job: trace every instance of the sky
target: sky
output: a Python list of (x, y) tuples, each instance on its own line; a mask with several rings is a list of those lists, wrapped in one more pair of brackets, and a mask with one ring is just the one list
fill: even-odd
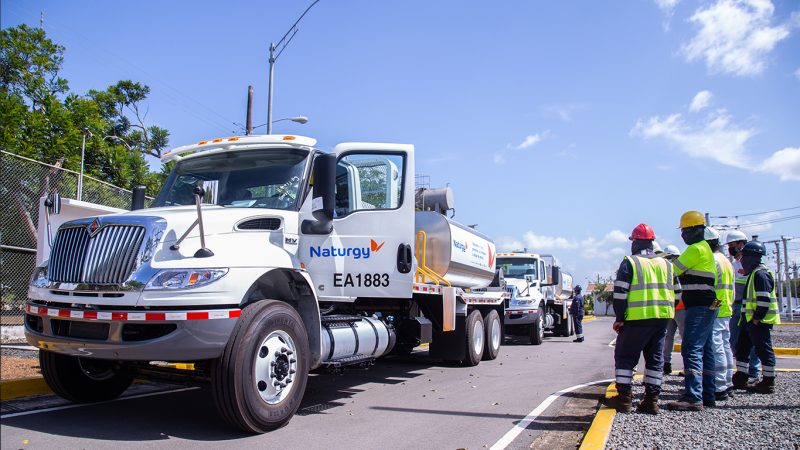
[[(433, 186), (451, 185), (455, 194), (456, 219), (493, 237), (501, 250), (520, 249), (554, 254), (581, 285), (598, 276), (611, 277), (630, 247), (627, 237), (639, 222), (653, 227), (661, 245), (684, 247), (677, 228), (681, 213), (694, 209), (710, 214), (712, 225), (738, 226), (765, 241), (789, 235), (790, 259), (800, 264), (800, 2), (759, 0), (675, 0), (526, 2), (320, 0), (301, 21), (298, 32), (275, 64), (273, 119), (307, 115), (307, 125), (284, 121), (274, 124), (273, 132), (314, 136), (320, 149), (330, 150), (341, 141), (414, 143), (417, 173), (429, 175)], [(172, 147), (240, 133), (245, 119), (247, 85), (255, 88), (254, 125), (267, 122), (268, 44), (279, 40), (312, 1), (108, 1), (3, 0), (0, 26), (39, 25), (42, 13), (47, 36), (67, 48), (62, 72), (73, 92), (101, 89), (124, 78), (150, 85), (147, 121), (169, 129)]]

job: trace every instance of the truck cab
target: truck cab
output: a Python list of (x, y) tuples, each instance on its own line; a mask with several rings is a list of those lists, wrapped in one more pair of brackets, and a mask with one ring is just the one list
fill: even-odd
[(511, 296), (506, 305), (505, 334), (529, 337), (531, 345), (539, 345), (543, 342), (546, 331), (552, 331), (555, 335), (569, 336), (573, 327), (569, 313), (569, 300), (565, 298), (562, 286), (562, 274), (556, 260), (551, 256), (525, 251), (516, 252), (500, 252), (497, 256), (497, 267), (502, 270), (506, 285), (506, 290)]

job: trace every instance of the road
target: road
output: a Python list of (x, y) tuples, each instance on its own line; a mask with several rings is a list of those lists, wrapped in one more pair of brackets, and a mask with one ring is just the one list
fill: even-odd
[[(613, 376), (613, 349), (608, 345), (614, 338), (608, 317), (585, 324), (586, 343), (576, 344), (569, 338), (548, 337), (541, 347), (508, 341), (497, 360), (484, 362), (473, 368), (449, 366), (427, 358), (426, 352), (416, 351), (411, 357), (383, 359), (370, 369), (346, 371), (344, 375), (315, 374), (311, 376), (301, 409), (285, 428), (263, 435), (245, 435), (227, 427), (218, 419), (209, 392), (202, 389), (192, 389), (97, 404), (9, 417), (9, 409), (4, 407), (0, 443), (3, 448), (214, 448), (252, 448), (257, 446), (286, 449), (379, 448), (395, 449), (456, 448), (478, 449), (491, 447), (551, 394), (564, 388)], [(527, 448), (545, 425), (534, 422), (507, 448)], [(169, 387), (136, 386), (130, 394)], [(558, 410), (565, 400), (560, 398), (546, 410), (549, 415)], [(56, 399), (37, 406), (65, 405)], [(25, 411), (34, 405), (16, 405), (14, 411)]]

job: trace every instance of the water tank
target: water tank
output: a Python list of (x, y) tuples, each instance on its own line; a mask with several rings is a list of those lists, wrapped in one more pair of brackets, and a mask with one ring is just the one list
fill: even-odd
[(562, 300), (570, 298), (573, 294), (573, 279), (572, 275), (566, 272), (561, 272), (561, 283), (555, 286), (556, 290), (555, 295)]
[[(426, 266), (444, 278), (454, 286), (466, 288), (487, 287), (492, 281), (495, 275), (495, 262), (496, 252), (494, 243), (491, 239), (475, 230), (458, 223), (437, 212), (427, 211), (417, 211), (415, 215), (415, 222), (416, 232), (423, 230), (426, 234)], [(425, 282), (432, 282), (427, 278)]]

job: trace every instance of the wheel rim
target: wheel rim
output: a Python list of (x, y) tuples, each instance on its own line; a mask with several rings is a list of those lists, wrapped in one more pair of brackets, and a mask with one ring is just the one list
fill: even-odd
[(85, 360), (79, 358), (78, 363), (83, 373), (89, 378), (96, 381), (102, 381), (110, 379), (114, 377), (117, 372), (107, 364)]
[(482, 354), (483, 350), (483, 333), (482, 324), (480, 321), (476, 321), (473, 326), (473, 333), (472, 331), (473, 339), (473, 345), (475, 354)]
[(270, 333), (255, 350), (254, 384), (256, 389), (265, 403), (272, 405), (279, 403), (287, 397), (293, 388), (295, 375), (297, 371), (297, 363), (296, 346), (292, 338), (285, 331), (277, 330)]
[(498, 349), (500, 345), (501, 336), (500, 323), (499, 319), (494, 319), (496, 320), (492, 320), (491, 329), (491, 344), (493, 349)]
[(540, 338), (544, 338), (544, 323), (543, 314), (539, 314), (538, 323), (539, 323), (539, 327), (538, 334)]

